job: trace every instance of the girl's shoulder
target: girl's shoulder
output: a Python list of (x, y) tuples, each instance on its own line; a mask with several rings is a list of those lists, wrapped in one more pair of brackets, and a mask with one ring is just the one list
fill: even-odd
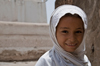
[(53, 60), (52, 59), (51, 51), (52, 50), (48, 51), (40, 57), (35, 66), (42, 66), (40, 65), (44, 66), (48, 66), (52, 64)]

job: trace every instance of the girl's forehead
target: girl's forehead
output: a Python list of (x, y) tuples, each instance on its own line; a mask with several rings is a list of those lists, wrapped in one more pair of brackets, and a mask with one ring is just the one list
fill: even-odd
[(84, 25), (82, 19), (81, 19), (77, 17), (63, 17), (59, 22), (57, 26), (57, 27), (64, 28), (76, 28), (74, 29), (79, 28), (84, 28)]

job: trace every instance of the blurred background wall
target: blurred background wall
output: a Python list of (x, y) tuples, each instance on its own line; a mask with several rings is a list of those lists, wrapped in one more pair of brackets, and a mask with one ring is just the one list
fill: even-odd
[(47, 22), (46, 13), (46, 3), (45, 5), (46, 0), (0, 0), (0, 21), (5, 21), (20, 22), (26, 22), (41, 23), (46, 23)]
[(49, 25), (47, 24), (46, 7), (46, 0), (0, 0), (0, 61), (20, 61), (27, 60), (25, 61), (32, 60), (36, 60), (44, 53), (52, 47), (52, 45), (53, 45), (51, 40), (49, 36)]

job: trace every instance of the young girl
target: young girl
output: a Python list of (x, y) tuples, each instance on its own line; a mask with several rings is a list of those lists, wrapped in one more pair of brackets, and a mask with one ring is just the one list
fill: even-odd
[(50, 28), (50, 35), (54, 45), (52, 49), (48, 51), (41, 57), (40, 58), (37, 62), (35, 66), (91, 66), (91, 64), (88, 59), (86, 55), (85, 54), (84, 38), (86, 29), (87, 29), (87, 19), (86, 15), (83, 10), (76, 6), (72, 5), (63, 5), (59, 7), (54, 11), (52, 17), (51, 15)]

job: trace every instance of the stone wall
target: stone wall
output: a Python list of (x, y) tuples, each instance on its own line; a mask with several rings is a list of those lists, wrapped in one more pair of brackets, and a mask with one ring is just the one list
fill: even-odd
[(46, 0), (0, 0), (0, 21), (4, 21), (19, 22), (27, 22), (38, 23), (36, 22), (41, 23), (46, 23), (47, 22), (46, 15), (46, 3), (45, 5)]
[(48, 50), (51, 49), (51, 48), (53, 45), (49, 35), (49, 25), (46, 23), (26, 23), (22, 22), (24, 23), (16, 22), (0, 22), (0, 61), (17, 61), (28, 60), (26, 61), (31, 60), (36, 60), (44, 53)]
[(20, 61), (25, 60), (23, 61), (28, 60), (26, 61), (31, 60), (36, 60), (44, 53), (48, 50), (51, 49), (52, 45), (53, 45), (49, 36), (49, 25), (45, 22), (47, 22), (46, 15), (46, 8), (45, 4), (46, 0), (0, 0), (0, 61)]
[(70, 4), (78, 6), (83, 9), (86, 13), (88, 17), (88, 28), (86, 38), (86, 53), (90, 60), (92, 64), (92, 66), (99, 66), (100, 64), (100, 0), (56, 0), (55, 4), (55, 8), (63, 4)]
[(46, 8), (45, 4), (46, 0), (0, 0), (0, 61), (15, 61), (36, 60), (44, 53), (48, 50), (51, 49), (52, 45), (53, 45), (51, 40), (49, 36), (49, 25), (45, 22), (47, 22), (46, 15)]

